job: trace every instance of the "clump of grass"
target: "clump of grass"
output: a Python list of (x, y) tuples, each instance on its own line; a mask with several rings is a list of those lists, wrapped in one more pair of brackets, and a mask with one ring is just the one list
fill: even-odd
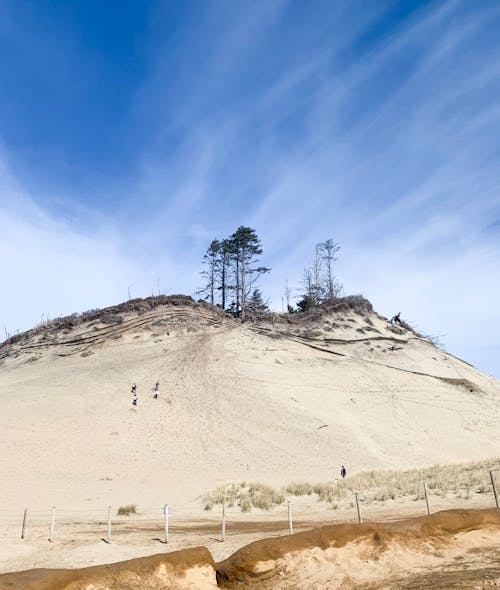
[(221, 504), (225, 501), (228, 507), (239, 506), (242, 512), (248, 512), (255, 508), (263, 510), (269, 510), (275, 506), (283, 504), (285, 497), (282, 492), (260, 482), (252, 483), (243, 482), (238, 484), (230, 484), (226, 486), (221, 486), (202, 497), (205, 510), (211, 510), (216, 504)]
[(311, 495), (314, 490), (314, 486), (307, 482), (292, 482), (285, 487), (285, 492), (290, 495), (297, 496)]
[(118, 508), (117, 515), (120, 516), (128, 516), (132, 514), (136, 514), (137, 512), (137, 508), (136, 504), (128, 504), (130, 505), (121, 506)]
[(332, 485), (328, 484), (324, 484), (318, 483), (313, 486), (313, 491), (318, 497), (318, 501), (329, 501), (333, 504), (333, 499), (335, 495), (335, 491)]

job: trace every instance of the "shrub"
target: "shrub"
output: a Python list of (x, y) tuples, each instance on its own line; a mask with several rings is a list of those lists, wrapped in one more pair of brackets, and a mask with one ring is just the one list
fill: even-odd
[(132, 514), (136, 514), (137, 513), (137, 509), (136, 504), (131, 504), (123, 506), (122, 506), (118, 508), (117, 515), (121, 516), (123, 515), (128, 516)]
[(241, 496), (239, 501), (239, 505), (241, 509), (242, 512), (250, 512), (252, 507), (252, 501), (249, 495), (245, 494), (246, 495)]
[(272, 506), (272, 502), (270, 497), (261, 493), (258, 493), (252, 498), (252, 502), (255, 507), (264, 510), (269, 510)]

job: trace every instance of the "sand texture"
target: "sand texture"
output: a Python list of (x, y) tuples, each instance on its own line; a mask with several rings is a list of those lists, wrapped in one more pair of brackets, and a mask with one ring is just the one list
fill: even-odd
[(392, 523), (326, 526), (291, 535), (254, 542), (242, 548), (227, 559), (216, 564), (207, 549), (201, 547), (108, 565), (72, 570), (36, 570), (0, 575), (0, 590), (22, 589), (27, 590), (144, 590), (149, 588), (159, 590), (207, 590), (212, 588), (270, 590), (323, 590), (449, 588), (497, 588), (500, 584), (500, 510), (451, 510), (424, 517)]

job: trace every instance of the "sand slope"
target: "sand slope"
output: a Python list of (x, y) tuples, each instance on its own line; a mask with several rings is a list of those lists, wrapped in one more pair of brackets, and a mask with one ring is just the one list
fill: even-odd
[[(293, 480), (328, 480), (337, 476), (340, 464), (346, 464), (350, 472), (372, 467), (401, 467), (484, 458), (500, 454), (500, 383), (403, 328), (393, 327), (366, 304), (327, 306), (306, 316), (274, 316), (241, 323), (216, 308), (175, 297), (157, 298), (98, 312), (74, 321), (43, 327), (4, 344), (0, 349), (0, 426), (2, 501), (5, 508), (60, 506), (70, 508), (134, 502), (144, 505), (161, 505), (167, 496), (171, 502), (187, 502), (214, 486), (227, 481), (261, 480), (278, 485)], [(136, 381), (140, 398), (137, 408), (131, 406), (130, 385)], [(154, 401), (152, 387), (158, 378), (161, 383), (160, 398)]]

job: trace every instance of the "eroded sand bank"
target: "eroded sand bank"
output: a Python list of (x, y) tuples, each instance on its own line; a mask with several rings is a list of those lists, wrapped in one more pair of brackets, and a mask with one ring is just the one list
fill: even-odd
[(500, 588), (500, 511), (495, 509), (480, 510), (447, 510), (428, 516), (388, 523), (343, 524), (320, 527), (295, 534), (256, 541), (242, 548), (217, 565), (206, 547), (200, 547), (107, 565), (74, 570), (35, 570), (0, 575), (0, 590), (22, 589), (31, 590), (85, 590), (204, 589), (213, 588), (298, 589), (302, 590), (400, 588)]

